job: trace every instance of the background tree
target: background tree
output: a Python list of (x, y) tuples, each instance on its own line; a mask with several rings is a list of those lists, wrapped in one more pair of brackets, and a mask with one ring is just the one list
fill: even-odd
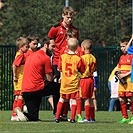
[(131, 2), (125, 2), (128, 0), (104, 0), (96, 1), (98, 0), (93, 0), (93, 2), (91, 1), (83, 4), (88, 6), (81, 7), (81, 9), (77, 16), (76, 21), (76, 25), (77, 23), (79, 30), (80, 28), (80, 37), (81, 39), (86, 38), (91, 38), (98, 46), (99, 44), (104, 46), (109, 45), (118, 45), (119, 43), (120, 38), (121, 38), (125, 36), (129, 36), (130, 37), (132, 32), (131, 30), (132, 28), (131, 23), (132, 25), (131, 19), (131, 15), (132, 11), (131, 6)]
[(2, 39), (0, 43), (3, 44), (14, 44), (17, 37), (18, 38), (20, 36), (26, 36), (31, 33), (36, 34), (42, 39), (45, 35), (46, 36), (49, 29), (52, 25), (57, 23), (61, 17), (61, 12), (64, 5), (61, 3), (63, 2), (58, 0), (58, 3), (56, 0), (52, 1), (51, 0), (47, 1), (41, 0), (22, 0), (8, 0), (8, 1), (5, 5), (2, 11), (2, 24), (3, 22), (2, 29)]
[[(79, 0), (78, 2), (74, 1), (69, 1), (69, 5), (73, 7), (76, 10), (77, 14), (74, 19), (74, 25), (79, 29), (80, 33), (80, 39), (81, 41), (85, 39), (86, 38), (91, 38), (95, 43), (95, 44), (104, 46), (109, 45), (118, 45), (119, 43), (120, 38), (124, 37), (125, 36), (131, 36), (132, 22), (131, 13), (132, 15), (132, 1), (126, 0)], [(60, 22), (62, 10), (65, 5), (65, 0), (16, 0), (6, 0), (2, 9), (0, 13), (2, 17), (2, 24), (0, 32), (1, 37), (0, 44), (15, 44), (15, 41), (17, 37), (22, 36), (26, 36), (31, 33), (37, 34), (42, 41), (43, 37), (47, 35), (47, 33), (51, 27), (52, 26)]]

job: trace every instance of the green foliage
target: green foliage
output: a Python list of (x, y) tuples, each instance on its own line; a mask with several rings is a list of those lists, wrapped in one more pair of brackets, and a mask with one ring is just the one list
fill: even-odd
[[(103, 41), (108, 45), (118, 45), (119, 43), (120, 38), (124, 37), (125, 36), (131, 36), (131, 4), (130, 6), (118, 5), (117, 1), (101, 0), (100, 1), (94, 0), (94, 1), (89, 3), (89, 6), (87, 6), (80, 11), (76, 17), (76, 23), (77, 23), (80, 30), (80, 37), (83, 38), (92, 38), (96, 44), (101, 44), (102, 40)], [(122, 1), (121, 4), (123, 4)]]
[(6, 2), (5, 5), (2, 10), (3, 14), (2, 15), (2, 21), (3, 25), (2, 26), (2, 40), (1, 44), (14, 44), (16, 39), (20, 36), (26, 36), (29, 34), (37, 34), (40, 38), (44, 38), (42, 37), (47, 36), (47, 33), (51, 26), (58, 22), (61, 18), (61, 13), (63, 5), (62, 6), (61, 1), (57, 3), (59, 4), (56, 7), (56, 1), (51, 2), (53, 1), (35, 0), (22, 0), (11, 0), (11, 1), (9, 0), (7, 4)]
[[(78, 2), (69, 0), (69, 5), (73, 7), (76, 10), (77, 14), (74, 19), (74, 24), (80, 31), (80, 40), (84, 40), (86, 38), (91, 38), (94, 42), (96, 44), (100, 45), (103, 43), (106, 45), (118, 45), (119, 43), (120, 38), (124, 37), (125, 36), (131, 36), (132, 23), (131, 20), (132, 12), (131, 3), (133, 2), (126, 0), (79, 0)], [(64, 1), (60, 0), (7, 0), (7, 2), (4, 2), (4, 6), (1, 10), (2, 22), (2, 26), (0, 31), (0, 35), (2, 36), (0, 43), (1, 44), (14, 44), (16, 39), (20, 36), (26, 36), (31, 33), (37, 34), (39, 37), (41, 41), (44, 36), (47, 36), (49, 29), (60, 21), (61, 17), (62, 10), (65, 5), (65, 0)]]

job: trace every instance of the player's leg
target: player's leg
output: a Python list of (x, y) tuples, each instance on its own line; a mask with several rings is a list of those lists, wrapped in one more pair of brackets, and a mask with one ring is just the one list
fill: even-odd
[(122, 118), (119, 122), (122, 123), (127, 123), (131, 121), (128, 119), (127, 107), (125, 94), (123, 93), (119, 93), (119, 99), (121, 108), (121, 112), (123, 117)]
[(81, 122), (82, 120), (82, 100), (79, 96), (76, 100), (77, 104), (77, 122)]
[(18, 96), (16, 95), (15, 94), (13, 103), (12, 112), (11, 121), (18, 121), (18, 118), (16, 113), (14, 109), (18, 106), (17, 105)]
[[(133, 124), (133, 93), (132, 93), (132, 96), (130, 95), (130, 97), (127, 97), (127, 101), (130, 103), (130, 106), (131, 106), (131, 113), (132, 113), (132, 117), (130, 118), (130, 121), (129, 124)], [(130, 93), (131, 94), (131, 93)]]
[(25, 104), (27, 107), (28, 113), (24, 113), (24, 114), (28, 119), (30, 121), (38, 121), (39, 119), (39, 109), (41, 102), (42, 98), (41, 94), (42, 96), (42, 90), (34, 92), (26, 93), (28, 92), (25, 92), (23, 93), (24, 101), (25, 99)]
[(60, 116), (62, 111), (63, 105), (65, 98), (60, 97), (59, 101), (57, 105), (56, 117), (55, 122), (57, 122), (57, 124), (60, 120)]
[(70, 121), (71, 123), (75, 123), (75, 119), (76, 111), (77, 107), (76, 98), (71, 98), (71, 104), (72, 102), (71, 109), (71, 114)]

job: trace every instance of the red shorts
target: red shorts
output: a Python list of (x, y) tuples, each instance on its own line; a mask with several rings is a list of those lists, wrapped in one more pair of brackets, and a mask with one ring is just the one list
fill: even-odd
[(93, 77), (89, 77), (89, 78), (80, 79), (80, 97), (83, 98), (92, 98), (93, 93), (94, 89), (94, 78)]
[(18, 96), (22, 94), (21, 90), (15, 90), (14, 92), (14, 96)]
[(118, 95), (120, 97), (129, 97), (133, 96), (133, 92), (119, 92)]
[(73, 92), (75, 93), (67, 94), (60, 94), (60, 97), (66, 99), (75, 99), (79, 97), (79, 92)]

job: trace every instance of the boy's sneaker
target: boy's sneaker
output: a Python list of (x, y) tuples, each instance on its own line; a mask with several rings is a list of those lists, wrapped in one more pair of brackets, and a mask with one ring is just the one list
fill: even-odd
[(90, 120), (85, 118), (85, 119), (82, 120), (83, 123), (90, 122)]
[(74, 119), (70, 119), (70, 123), (75, 123), (76, 121)]
[(96, 122), (96, 120), (94, 119), (90, 119), (90, 122)]
[(60, 116), (60, 121), (68, 121), (67, 116)]
[(11, 121), (19, 121), (17, 114), (16, 116), (12, 116), (11, 119)]
[(58, 123), (61, 121), (59, 119), (55, 119), (55, 122)]
[(77, 122), (83, 122), (82, 119), (82, 117), (81, 116), (77, 116)]
[(131, 120), (123, 117), (119, 122), (120, 123), (129, 123), (130, 121)]
[(26, 116), (21, 112), (20, 108), (15, 108), (15, 111), (18, 117), (18, 120), (21, 121), (27, 121), (28, 120)]
[(133, 124), (133, 117), (131, 117), (130, 122), (127, 124)]

